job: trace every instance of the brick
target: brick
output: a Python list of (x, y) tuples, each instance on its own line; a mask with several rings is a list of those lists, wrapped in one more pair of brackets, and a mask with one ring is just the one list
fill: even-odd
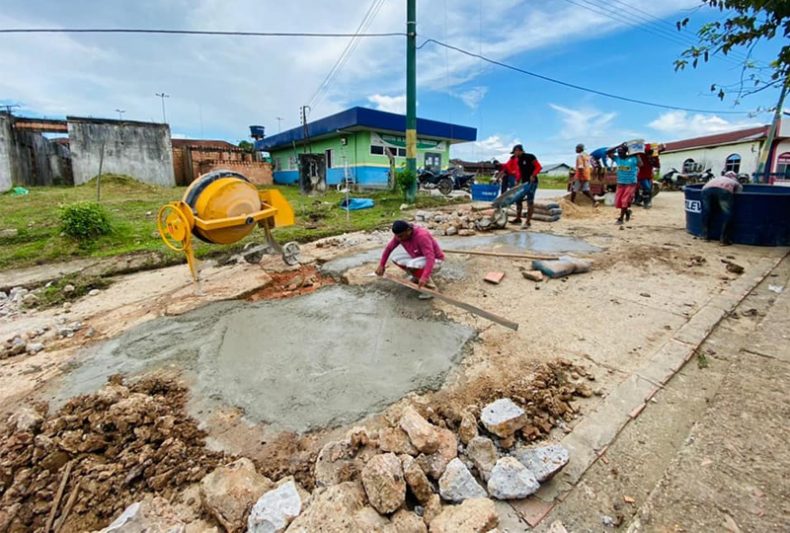
[(505, 272), (490, 272), (485, 275), (484, 280), (485, 281), (492, 284), (499, 284), (505, 276)]

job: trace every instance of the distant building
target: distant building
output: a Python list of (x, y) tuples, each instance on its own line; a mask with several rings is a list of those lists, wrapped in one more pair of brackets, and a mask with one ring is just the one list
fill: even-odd
[(252, 182), (259, 185), (272, 185), (272, 167), (270, 163), (257, 160), (255, 154), (248, 152), (229, 142), (221, 140), (189, 139), (172, 139), (172, 146), (174, 173), (177, 185), (188, 185), (201, 175), (218, 169), (235, 171), (244, 175)]
[[(308, 152), (322, 155), (327, 185), (342, 183), (344, 176), (361, 186), (376, 187), (387, 186), (390, 164), (388, 152), (393, 156), (397, 167), (405, 163), (406, 149), (405, 136), (406, 116), (359, 107), (356, 107), (256, 141), (255, 150), (270, 152), (273, 165), (274, 182), (280, 184), (296, 183), (299, 178), (299, 155)], [(449, 161), (449, 148), (451, 144), (476, 140), (476, 128), (417, 118), (417, 166), (427, 168), (447, 168)]]
[[(664, 143), (667, 149), (661, 154), (661, 174), (666, 173), (673, 169), (686, 173), (702, 171), (709, 169), (716, 175), (729, 171), (751, 175), (757, 171), (760, 153), (768, 135), (769, 125)], [(786, 179), (790, 178), (790, 124), (782, 120), (769, 155), (768, 166), (772, 176)], [(763, 177), (758, 177), (758, 181), (768, 181)]]
[(564, 163), (557, 164), (549, 164), (543, 167), (540, 174), (542, 176), (561, 177), (565, 177), (567, 178), (572, 167)]

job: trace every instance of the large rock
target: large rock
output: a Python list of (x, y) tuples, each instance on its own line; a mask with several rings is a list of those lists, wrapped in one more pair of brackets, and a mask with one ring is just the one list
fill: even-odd
[(391, 452), (399, 455), (404, 454), (415, 456), (419, 453), (409, 439), (408, 434), (398, 427), (394, 428), (388, 428), (382, 429), (379, 433), (378, 446), (384, 452)]
[(434, 493), (434, 487), (419, 464), (410, 455), (401, 455), (401, 461), (405, 479), (409, 488), (419, 502), (423, 504), (427, 503)]
[[(395, 529), (389, 518), (380, 514), (371, 506), (365, 506), (354, 515), (354, 529), (342, 531), (352, 531), (362, 533), (398, 533)], [(324, 532), (323, 528), (316, 531)]]
[(460, 424), (459, 431), (459, 438), (464, 445), (468, 445), (472, 439), (478, 436), (477, 420), (473, 414), (467, 411), (463, 413)]
[(369, 502), (379, 513), (390, 514), (402, 506), (405, 500), (406, 492), (406, 483), (404, 478), (400, 459), (391, 452), (373, 457), (363, 468), (361, 477)]
[(497, 462), (492, 471), (487, 484), (488, 491), (491, 496), (501, 500), (518, 499), (522, 499), (536, 492), (540, 487), (540, 485), (532, 472), (529, 471), (524, 465), (514, 458), (510, 457), (504, 457)]
[(458, 449), (458, 444), (456, 436), (452, 431), (442, 428), (436, 428), (436, 434), (438, 435), (439, 445), (437, 451), (431, 454), (422, 454), (417, 459), (418, 463), (426, 474), (434, 479), (440, 479), (450, 461), (457, 457)]
[(17, 431), (24, 432), (37, 433), (43, 422), (43, 416), (36, 410), (29, 406), (19, 406), (8, 418), (8, 425)]
[(355, 458), (355, 452), (350, 442), (344, 441), (334, 441), (326, 444), (320, 451), (315, 464), (315, 475), (316, 485), (320, 487), (327, 487), (355, 479), (359, 473), (362, 467), (361, 462)]
[(301, 513), (304, 503), (295, 481), (291, 478), (261, 496), (254, 505), (248, 517), (246, 530), (250, 533), (280, 533)]
[(498, 527), (498, 517), (494, 503), (486, 498), (476, 498), (464, 501), (461, 505), (446, 506), (438, 517), (430, 522), (430, 533), (484, 533)]
[(407, 433), (411, 442), (419, 452), (427, 454), (432, 454), (439, 448), (440, 442), (440, 438), (437, 431), (439, 429), (431, 424), (424, 418), (412, 407), (407, 407), (403, 412), (399, 423), (400, 427)]
[(290, 533), (309, 533), (320, 532), (324, 533), (359, 532), (365, 531), (357, 525), (356, 516), (365, 506), (365, 492), (360, 482), (344, 482), (324, 489), (317, 489), (313, 494), (306, 508), (291, 524), (286, 531)]
[(527, 421), (527, 417), (523, 409), (522, 409), (511, 400), (507, 398), (502, 398), (491, 403), (485, 406), (481, 413), (481, 421), (488, 431), (502, 438), (507, 438), (526, 425)]
[(183, 533), (186, 529), (186, 525), (178, 516), (168, 501), (163, 498), (148, 496), (142, 501), (133, 503), (126, 508), (113, 522), (97, 533)]
[(424, 503), (423, 516), (424, 522), (428, 525), (442, 512), (443, 508), (441, 497), (437, 494), (433, 494), (425, 504)]
[(485, 498), (487, 495), (486, 490), (481, 487), (461, 460), (455, 457), (448, 465), (444, 473), (439, 481), (439, 491), (442, 498), (448, 501), (455, 502), (461, 502), (468, 499), (477, 498)]
[(512, 455), (534, 474), (537, 480), (541, 482), (549, 479), (566, 465), (569, 460), (569, 451), (558, 443), (544, 446), (525, 448), (527, 447), (518, 448)]
[(245, 520), (251, 507), (261, 496), (273, 487), (273, 483), (267, 478), (257, 472), (252, 461), (245, 457), (223, 467), (219, 467), (202, 479), (200, 483), (200, 492), (203, 505), (210, 514), (230, 533), (243, 531), (246, 524)]
[(391, 520), (393, 527), (397, 533), (427, 533), (427, 528), (423, 520), (419, 516), (412, 512), (405, 509), (401, 509), (394, 514)]
[(467, 447), (465, 452), (467, 456), (472, 462), (479, 475), (484, 481), (488, 481), (492, 470), (499, 458), (496, 447), (492, 440), (486, 437), (479, 436), (472, 439)]

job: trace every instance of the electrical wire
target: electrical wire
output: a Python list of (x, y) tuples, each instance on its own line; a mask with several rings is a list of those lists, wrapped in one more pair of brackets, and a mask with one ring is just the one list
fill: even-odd
[(495, 65), (555, 84), (609, 98), (636, 104), (665, 109), (676, 110), (699, 113), (718, 114), (742, 114), (749, 115), (753, 112), (743, 111), (711, 110), (681, 107), (663, 104), (627, 97), (574, 84), (526, 70), (449, 44), (439, 41), (435, 39), (429, 38), (416, 48), (420, 49), (430, 43), (447, 48), (471, 57), (480, 59), (491, 64)]
[(355, 38), (407, 36), (406, 32), (360, 33), (329, 33), (307, 32), (258, 32), (236, 31), (200, 30), (142, 29), (138, 28), (0, 28), (0, 34), (25, 34), (48, 33), (86, 33), (109, 34), (152, 34), (175, 35), (224, 36), (257, 37), (293, 37), (330, 38), (353, 37)]

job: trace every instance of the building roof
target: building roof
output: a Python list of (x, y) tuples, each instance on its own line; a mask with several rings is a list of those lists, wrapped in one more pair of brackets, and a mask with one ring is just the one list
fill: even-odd
[(240, 150), (239, 147), (229, 142), (222, 140), (191, 139), (177, 139), (173, 138), (171, 141), (174, 148), (190, 147), (195, 148), (207, 148), (229, 150)]
[(734, 131), (699, 137), (676, 141), (665, 143), (665, 152), (669, 152), (686, 150), (694, 148), (708, 147), (760, 140), (766, 137), (770, 126), (764, 125), (755, 127)]
[(568, 170), (571, 169), (571, 166), (565, 163), (560, 163), (556, 164), (548, 164), (541, 169), (541, 173), (546, 173), (563, 168)]
[[(308, 123), (307, 128), (310, 139), (316, 139), (337, 134), (343, 131), (350, 132), (370, 130), (397, 133), (405, 133), (406, 125), (406, 117), (402, 115), (360, 107), (354, 107), (339, 113)], [(447, 140), (451, 143), (472, 141), (476, 140), (477, 132), (475, 128), (431, 120), (417, 118), (417, 132), (419, 137)], [(271, 150), (292, 145), (294, 143), (301, 145), (304, 141), (304, 128), (300, 126), (254, 142), (256, 150)]]

